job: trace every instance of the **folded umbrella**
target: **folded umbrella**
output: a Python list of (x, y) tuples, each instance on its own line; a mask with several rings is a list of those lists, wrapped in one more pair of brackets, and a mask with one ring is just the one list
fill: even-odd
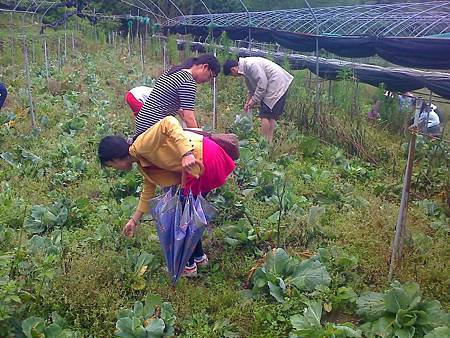
[[(215, 208), (211, 206), (201, 195), (194, 197), (190, 190), (186, 197), (183, 192), (185, 189), (186, 175), (183, 171), (182, 176), (182, 188), (173, 187), (160, 197), (155, 198), (150, 201), (150, 211), (155, 222), (160, 243), (165, 257), (168, 270), (173, 285), (174, 287), (202, 235), (207, 225), (207, 220), (211, 219), (216, 213)], [(201, 174), (205, 171), (202, 163), (197, 160), (197, 164), (201, 167)], [(209, 211), (205, 214), (204, 209)]]

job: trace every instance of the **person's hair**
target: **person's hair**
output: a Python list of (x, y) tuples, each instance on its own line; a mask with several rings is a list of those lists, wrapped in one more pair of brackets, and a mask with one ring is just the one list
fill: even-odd
[(187, 60), (182, 64), (174, 66), (167, 72), (167, 75), (170, 75), (184, 69), (188, 69), (195, 65), (199, 65), (206, 64), (208, 65), (209, 70), (211, 70), (215, 77), (220, 73), (220, 64), (218, 60), (214, 55), (210, 54), (203, 54), (198, 57), (194, 57)]
[(106, 163), (115, 159), (121, 159), (126, 158), (129, 154), (129, 145), (126, 140), (122, 137), (118, 136), (105, 136), (100, 142), (98, 148), (98, 155), (102, 166), (104, 166)]
[(238, 66), (238, 61), (236, 60), (226, 60), (223, 66), (223, 69), (224, 75), (231, 75), (231, 68), (234, 67)]

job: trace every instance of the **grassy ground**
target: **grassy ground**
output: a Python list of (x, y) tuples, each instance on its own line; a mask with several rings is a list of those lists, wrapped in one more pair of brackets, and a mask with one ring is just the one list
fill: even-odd
[[(291, 255), (309, 256), (324, 248), (332, 249), (352, 263), (343, 268), (329, 267), (334, 284), (350, 286), (358, 293), (367, 290), (380, 290), (386, 287), (390, 246), (399, 205), (401, 176), (404, 164), (404, 153), (399, 146), (399, 138), (376, 126), (366, 125), (367, 148), (373, 156), (378, 156), (378, 164), (371, 164), (352, 156), (329, 140), (322, 143), (317, 137), (305, 135), (291, 120), (282, 122), (276, 136), (277, 144), (269, 149), (254, 131), (237, 131), (245, 134), (241, 160), (235, 174), (223, 188), (210, 198), (221, 211), (211, 231), (206, 234), (205, 247), (212, 264), (195, 280), (181, 280), (175, 291), (171, 291), (152, 221), (144, 221), (134, 239), (126, 239), (119, 233), (136, 204), (140, 179), (138, 172), (123, 174), (101, 169), (96, 157), (96, 145), (102, 136), (113, 133), (132, 134), (131, 113), (122, 100), (125, 90), (157, 75), (162, 66), (149, 56), (145, 74), (141, 74), (137, 54), (130, 65), (124, 48), (99, 47), (87, 40), (80, 47), (86, 52), (69, 53), (69, 59), (59, 71), (54, 58), (51, 65), (52, 77), (58, 83), (52, 94), (48, 92), (43, 63), (34, 63), (31, 72), (38, 131), (31, 132), (26, 99), (24, 73), (15, 65), (2, 66), (1, 78), (11, 92), (2, 114), (14, 112), (16, 119), (0, 127), (1, 153), (13, 156), (0, 159), (0, 239), (1, 294), (4, 300), (0, 308), (0, 336), (22, 336), (19, 322), (32, 315), (47, 318), (54, 310), (66, 318), (69, 327), (80, 332), (83, 337), (113, 337), (119, 308), (129, 308), (148, 293), (157, 294), (173, 305), (176, 316), (176, 334), (181, 337), (286, 337), (291, 329), (288, 317), (302, 311), (301, 299), (292, 294), (289, 302), (279, 303), (269, 296), (250, 296), (244, 287), (250, 270), (261, 262), (265, 252), (276, 246), (279, 225), (282, 245)], [(450, 299), (448, 221), (441, 198), (432, 192), (420, 200), (414, 197), (408, 215), (408, 233), (402, 262), (394, 275), (401, 281), (415, 280), (420, 283), (426, 296), (438, 299), (448, 310)], [(232, 79), (220, 77), (218, 81), (219, 95), (218, 113), (219, 129), (229, 128), (240, 109), (244, 94), (243, 86)], [(35, 205), (49, 206), (59, 201), (68, 211), (67, 221), (60, 223), (40, 218), (49, 227), (39, 236), (32, 236), (23, 226)], [(237, 246), (229, 245), (227, 226), (249, 218), (259, 238), (240, 241)], [(290, 100), (286, 116), (295, 118), (311, 94), (298, 82)], [(210, 122), (211, 89), (203, 85), (198, 95), (198, 113), (203, 124)], [(275, 183), (280, 176), (287, 181), (287, 200), (282, 219), (277, 216), (278, 205), (273, 200)], [(357, 321), (352, 304), (346, 310), (332, 311), (330, 321)], [(135, 272), (136, 257), (145, 252), (152, 256), (143, 275)], [(151, 55), (156, 47), (150, 46), (147, 52)], [(425, 195), (419, 189), (413, 197)], [(439, 193), (441, 182), (435, 182)]]

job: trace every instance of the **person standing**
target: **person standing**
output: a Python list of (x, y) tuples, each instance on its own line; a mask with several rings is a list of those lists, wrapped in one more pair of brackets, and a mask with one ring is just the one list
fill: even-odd
[(210, 54), (205, 54), (198, 57), (188, 59), (184, 64), (173, 67), (159, 77), (155, 84), (151, 93), (137, 116), (135, 123), (136, 128), (135, 137), (141, 134), (165, 117), (180, 115), (188, 128), (199, 128), (195, 116), (194, 109), (196, 98), (197, 84), (201, 84), (209, 81), (220, 73), (220, 65), (216, 57)]
[(261, 118), (261, 132), (270, 145), (272, 144), (274, 131), (276, 126), (276, 122), (283, 112), (286, 100), (288, 89), (293, 79), (292, 75), (275, 63), (262, 57), (247, 57), (237, 60), (228, 60), (224, 63), (223, 70), (225, 75), (240, 76), (244, 76), (246, 85), (248, 90), (248, 96), (244, 108), (246, 112), (255, 106), (260, 105), (259, 117)]
[(125, 100), (131, 109), (133, 113), (133, 118), (134, 120), (137, 116), (140, 110), (149, 96), (153, 88), (144, 86), (139, 86), (133, 88), (129, 90), (125, 96)]

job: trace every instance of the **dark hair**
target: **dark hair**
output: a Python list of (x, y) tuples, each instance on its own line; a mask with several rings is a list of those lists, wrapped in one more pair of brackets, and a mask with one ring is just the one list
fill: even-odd
[(234, 60), (226, 60), (223, 66), (223, 69), (224, 75), (231, 75), (231, 68), (234, 67), (238, 66), (238, 61)]
[(117, 159), (123, 159), (129, 155), (129, 145), (126, 140), (122, 137), (118, 136), (105, 136), (100, 142), (98, 148), (98, 153), (99, 159), (103, 167), (107, 162)]
[(202, 56), (190, 58), (187, 60), (182, 64), (174, 66), (167, 72), (167, 76), (175, 73), (183, 69), (188, 69), (195, 65), (207, 64), (209, 69), (213, 72), (214, 76), (217, 76), (220, 72), (220, 64), (218, 60), (214, 55), (210, 54), (203, 54)]

